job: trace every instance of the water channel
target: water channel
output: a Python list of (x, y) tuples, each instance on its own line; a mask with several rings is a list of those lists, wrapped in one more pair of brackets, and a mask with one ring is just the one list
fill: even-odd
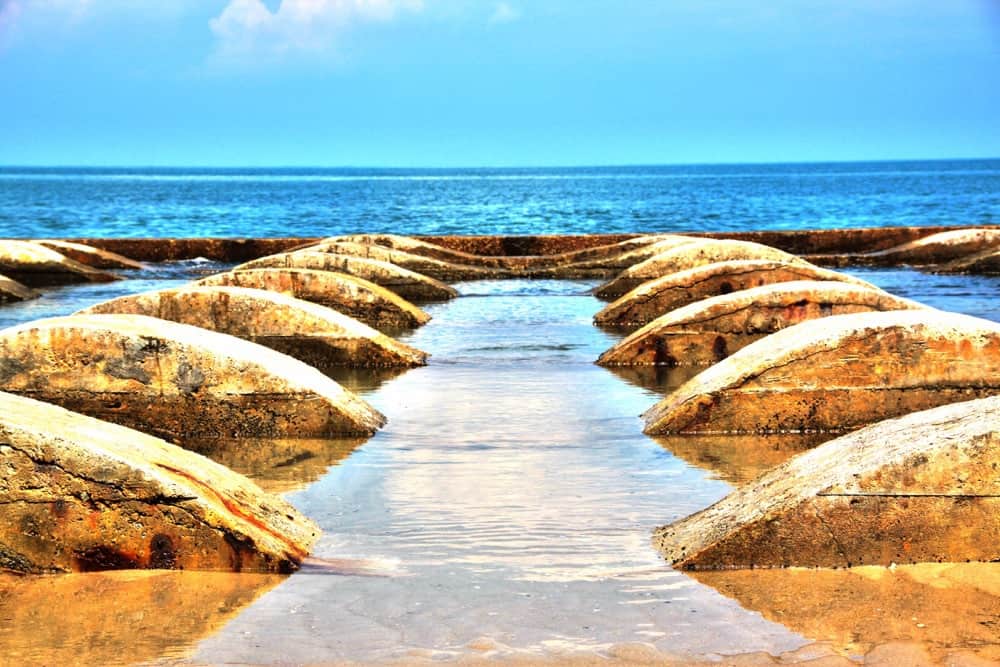
[[(461, 298), (425, 306), (432, 323), (399, 337), (433, 355), (428, 366), (396, 374), (345, 372), (341, 380), (390, 417), (387, 427), (370, 439), (224, 443), (211, 454), (287, 498), (325, 530), (309, 564), (291, 577), (205, 573), (134, 572), (0, 579), (0, 663), (300, 664), (418, 659), (519, 658), (560, 661), (575, 656), (657, 655), (706, 660), (753, 652), (809, 658), (832, 652), (855, 659), (884, 643), (905, 641), (938, 660), (961, 651), (1000, 661), (1000, 564), (925, 565), (828, 571), (793, 570), (698, 574), (696, 578), (671, 569), (650, 546), (652, 529), (705, 507), (744, 481), (807, 445), (790, 439), (654, 440), (642, 434), (639, 415), (682, 377), (614, 374), (592, 363), (620, 335), (593, 327), (591, 317), (603, 304), (588, 293), (595, 283), (567, 281), (491, 281), (460, 284)], [(931, 305), (1000, 320), (999, 278), (934, 277), (904, 269), (857, 272), (869, 281)], [(217, 266), (185, 263), (113, 285), (58, 289), (39, 301), (0, 308), (0, 325), (64, 313), (121, 293), (172, 285)]]

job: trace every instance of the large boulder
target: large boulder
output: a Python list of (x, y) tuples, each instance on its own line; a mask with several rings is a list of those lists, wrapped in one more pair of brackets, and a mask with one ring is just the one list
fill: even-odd
[(708, 368), (645, 413), (646, 433), (761, 432), (846, 431), (880, 420), (923, 409), (1000, 392), (1000, 323), (943, 311), (926, 309), (840, 315), (804, 322), (761, 339)]
[(996, 275), (1000, 275), (1000, 249), (994, 248), (989, 249), (956, 259), (938, 266), (934, 270), (940, 273), (950, 273)]
[(17, 240), (0, 240), (0, 273), (29, 287), (38, 287), (76, 283), (97, 282), (109, 282), (119, 279), (114, 275), (85, 265), (71, 259), (56, 251), (34, 242)]
[(80, 315), (35, 321), (0, 331), (0, 389), (55, 403), (79, 412), (135, 428), (174, 441), (221, 437), (322, 437), (340, 434), (371, 434), (384, 423), (384, 417), (358, 397), (307, 364), (254, 343), (196, 327), (138, 315)]
[(631, 328), (643, 325), (666, 313), (704, 299), (764, 285), (803, 280), (837, 281), (875, 289), (874, 285), (845, 274), (799, 262), (764, 260), (733, 260), (708, 264), (668, 274), (641, 284), (605, 307), (593, 318), (596, 325), (611, 327)]
[(692, 242), (684, 243), (660, 253), (625, 269), (611, 280), (595, 289), (594, 293), (597, 297), (608, 300), (617, 298), (629, 292), (645, 282), (656, 279), (668, 274), (718, 262), (737, 260), (771, 260), (802, 264), (809, 264), (794, 255), (759, 243), (731, 240), (699, 239)]
[(118, 254), (88, 245), (78, 243), (49, 239), (38, 239), (35, 243), (56, 251), (77, 262), (98, 269), (144, 269), (146, 265)]
[(659, 317), (619, 342), (599, 357), (597, 364), (604, 366), (629, 365), (686, 365), (707, 366), (718, 362), (751, 343), (775, 332), (805, 321), (837, 315), (866, 312), (916, 309), (925, 308), (921, 304), (898, 297), (878, 289), (831, 281), (802, 280), (765, 285), (705, 299), (672, 311)]
[(253, 269), (220, 273), (202, 279), (196, 284), (206, 286), (228, 286), (261, 289), (285, 294), (293, 297), (327, 306), (384, 332), (421, 326), (430, 320), (429, 315), (408, 301), (383, 287), (357, 277), (335, 272), (309, 269)]
[(333, 243), (351, 243), (378, 246), (443, 261), (448, 263), (469, 266), (502, 267), (504, 258), (483, 256), (452, 249), (420, 239), (406, 236), (391, 234), (354, 234), (321, 239), (320, 244)]
[(506, 272), (479, 266), (463, 265), (376, 245), (338, 241), (334, 242), (324, 242), (295, 251), (295, 254), (306, 253), (323, 253), (339, 257), (351, 257), (364, 258), (387, 264), (440, 281), (453, 282), (488, 279), (505, 276)]
[(656, 532), (655, 542), (670, 562), (682, 568), (827, 567), (931, 561), (1000, 561), (1000, 396), (935, 408), (886, 421), (826, 443), (793, 458), (706, 509)]
[(453, 288), (437, 280), (391, 263), (354, 255), (327, 253), (310, 249), (267, 256), (234, 267), (234, 271), (270, 268), (305, 269), (334, 272), (354, 276), (381, 286), (406, 299), (414, 301), (437, 301), (450, 299), (458, 296), (458, 292)]
[(264, 492), (246, 478), (199, 455), (135, 431), (64, 410), (56, 406), (0, 392), (0, 505), (0, 569), (35, 573), (144, 568), (290, 572), (298, 567), (319, 535), (319, 529), (286, 502)]
[(930, 235), (911, 242), (880, 251), (851, 256), (851, 261), (860, 264), (883, 265), (926, 265), (944, 263), (991, 249), (996, 250), (1000, 249), (1000, 229), (964, 228)]
[(41, 296), (38, 292), (5, 276), (0, 275), (0, 302), (29, 300)]
[(191, 285), (177, 288), (125, 296), (87, 308), (79, 314), (120, 314), (143, 315), (204, 328), (252, 341), (292, 356), (325, 372), (331, 367), (343, 366), (360, 367), (417, 366), (425, 364), (427, 355), (330, 308), (275, 292), (251, 288)]

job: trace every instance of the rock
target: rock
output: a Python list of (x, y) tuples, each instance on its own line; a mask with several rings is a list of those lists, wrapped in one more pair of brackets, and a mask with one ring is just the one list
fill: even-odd
[(500, 277), (496, 269), (455, 264), (436, 259), (408, 253), (379, 246), (345, 242), (327, 242), (298, 250), (293, 254), (306, 253), (328, 254), (337, 257), (352, 257), (363, 258), (384, 263), (441, 281), (452, 282), (489, 279)]
[(715, 433), (847, 431), (876, 421), (943, 404), (989, 395), (1000, 390), (1000, 323), (953, 313), (929, 309), (840, 315), (801, 323), (773, 334), (742, 349), (696, 376), (644, 414), (647, 434), (708, 432)]
[(805, 261), (778, 249), (752, 242), (725, 240), (701, 239), (680, 245), (649, 258), (624, 270), (614, 278), (596, 289), (593, 294), (602, 299), (615, 299), (629, 292), (643, 283), (668, 274), (718, 262), (737, 260), (769, 260), (808, 265)]
[(0, 500), (0, 569), (34, 573), (146, 568), (286, 572), (295, 571), (319, 535), (319, 529), (286, 502), (263, 492), (251, 481), (203, 457), (147, 435), (26, 398), (0, 393)]
[(536, 278), (565, 279), (606, 279), (616, 276), (624, 269), (642, 262), (651, 257), (683, 245), (699, 242), (697, 238), (673, 235), (665, 235), (641, 244), (636, 241), (631, 248), (624, 242), (608, 246), (601, 246), (579, 250), (559, 255), (522, 258), (526, 265), (519, 271), (523, 275)]
[(40, 239), (33, 242), (58, 252), (75, 261), (88, 266), (99, 269), (145, 269), (146, 265), (115, 253), (83, 244), (49, 239)]
[(666, 313), (704, 299), (764, 285), (801, 280), (837, 281), (877, 289), (874, 285), (848, 275), (802, 263), (767, 260), (734, 260), (708, 264), (668, 274), (641, 284), (602, 309), (594, 318), (594, 323), (602, 326), (630, 328), (643, 325)]
[(248, 262), (235, 267), (235, 271), (272, 268), (304, 269), (334, 272), (354, 276), (383, 287), (407, 300), (426, 301), (437, 301), (450, 299), (459, 295), (455, 289), (435, 279), (387, 262), (345, 254), (338, 254), (307, 250), (272, 255)]
[(0, 273), (29, 287), (35, 287), (88, 282), (109, 282), (119, 279), (115, 275), (92, 268), (68, 258), (60, 253), (34, 242), (17, 240), (0, 240)]
[[(357, 234), (325, 238), (316, 245), (346, 243), (359, 244), (400, 251), (412, 255), (439, 260), (446, 263), (470, 267), (500, 268), (504, 266), (502, 257), (483, 256), (452, 249), (416, 238), (391, 234)], [(302, 249), (307, 249), (314, 246), (307, 246)]]
[(384, 422), (384, 417), (363, 401), (312, 367), (260, 345), (196, 327), (138, 315), (80, 315), (35, 321), (0, 331), (0, 389), (55, 403), (64, 407), (179, 442), (201, 438), (232, 437), (322, 437), (351, 434), (373, 434)]
[(851, 313), (916, 309), (925, 308), (920, 303), (894, 296), (882, 290), (832, 281), (816, 281), (802, 280), (765, 285), (705, 299), (662, 315), (624, 339), (600, 356), (596, 363), (603, 366), (630, 365), (663, 365), (668, 366), (691, 365), (708, 366), (718, 362), (747, 345), (772, 333), (804, 321)]
[(421, 326), (430, 320), (429, 315), (401, 297), (383, 287), (357, 277), (335, 272), (306, 269), (254, 269), (227, 272), (206, 277), (195, 284), (205, 286), (229, 286), (261, 289), (281, 293), (329, 307), (384, 332)]
[(852, 256), (851, 260), (857, 264), (896, 266), (905, 264), (914, 265), (927, 265), (948, 262), (988, 250), (1000, 250), (1000, 229), (987, 229), (967, 228), (933, 234), (920, 239), (881, 251)]
[(37, 298), (41, 295), (34, 290), (0, 274), (0, 302), (11, 301), (9, 302), (28, 300)]
[(252, 341), (301, 360), (327, 373), (329, 367), (346, 366), (357, 367), (420, 366), (426, 363), (427, 354), (401, 343), (333, 309), (276, 292), (240, 287), (205, 286), (185, 286), (179, 288), (129, 295), (84, 309), (80, 314), (120, 314), (143, 315), (200, 327)]
[(991, 248), (984, 251), (972, 254), (943, 264), (935, 268), (935, 272), (942, 273), (980, 274), (985, 275), (1000, 275), (1000, 249)]
[(926, 562), (995, 561), (1000, 559), (1000, 461), (1000, 396), (932, 409), (885, 421), (826, 443), (793, 458), (706, 509), (656, 532), (655, 541), (667, 559), (680, 568), (705, 569), (802, 566), (811, 567), (847, 567), (852, 565)]

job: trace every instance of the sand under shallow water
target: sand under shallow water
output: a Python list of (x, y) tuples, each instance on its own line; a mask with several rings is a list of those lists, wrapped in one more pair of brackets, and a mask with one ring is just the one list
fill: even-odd
[[(796, 452), (800, 444), (729, 442), (675, 445), (642, 436), (639, 413), (654, 403), (677, 377), (628, 378), (591, 363), (616, 338), (589, 323), (601, 304), (586, 292), (592, 283), (559, 280), (462, 283), (460, 299), (427, 307), (435, 320), (403, 338), (433, 355), (430, 365), (393, 376), (349, 372), (341, 379), (391, 418), (388, 426), (371, 440), (230, 442), (216, 456), (288, 498), (324, 528), (312, 562), (290, 578), (208, 573), (119, 573), (0, 579), (0, 664), (97, 664), (141, 662), (195, 664), (337, 664), (379, 662), (479, 664), (499, 660), (513, 664), (760, 664), (869, 662), (873, 664), (978, 664), (977, 659), (1000, 660), (1000, 564), (936, 565), (830, 571), (795, 570), (710, 573), (689, 576), (667, 567), (650, 545), (651, 530), (710, 504), (763, 468), (752, 443), (771, 465)], [(932, 305), (999, 319), (995, 301), (998, 279), (935, 278), (907, 270), (864, 271), (863, 278)], [(125, 286), (66, 289), (23, 312), (28, 318), (72, 311)], [(148, 282), (182, 279), (184, 271)], [(0, 309), (0, 317), (17, 317), (17, 311)]]

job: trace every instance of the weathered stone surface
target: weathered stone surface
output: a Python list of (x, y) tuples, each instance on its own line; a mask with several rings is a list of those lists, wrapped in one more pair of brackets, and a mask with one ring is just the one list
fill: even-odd
[(34, 290), (0, 274), (0, 302), (9, 301), (21, 301), (36, 298), (41, 295)]
[(80, 243), (46, 239), (40, 239), (33, 242), (60, 253), (69, 258), (82, 264), (99, 269), (142, 269), (147, 267), (143, 264), (115, 253)]
[(883, 422), (824, 444), (787, 461), (707, 509), (657, 531), (655, 541), (668, 560), (683, 568), (828, 567), (932, 561), (994, 561), (1000, 559), (1000, 460), (1000, 396), (944, 406)]
[(34, 242), (15, 240), (0, 240), (0, 273), (29, 287), (34, 287), (87, 282), (109, 282), (119, 279), (115, 275), (92, 268), (68, 258), (60, 253)]
[(391, 263), (355, 255), (330, 253), (311, 250), (302, 250), (294, 252), (272, 255), (245, 263), (234, 268), (235, 271), (269, 268), (305, 269), (336, 272), (357, 277), (383, 287), (408, 300), (421, 301), (437, 301), (450, 299), (459, 295), (455, 289), (437, 280)]
[(419, 239), (411, 237), (391, 234), (355, 234), (349, 235), (325, 238), (318, 244), (351, 243), (355, 244), (372, 245), (384, 248), (399, 250), (409, 254), (435, 259), (448, 263), (473, 267), (479, 266), (492, 267), (503, 267), (503, 258), (482, 256), (451, 249)]
[(641, 284), (602, 309), (594, 318), (595, 324), (603, 326), (629, 328), (643, 325), (668, 312), (707, 298), (764, 285), (801, 280), (837, 281), (876, 289), (874, 285), (848, 275), (803, 263), (767, 260), (733, 260), (712, 263), (665, 275)]
[(296, 569), (317, 537), (320, 530), (285, 501), (265, 493), (246, 478), (196, 454), (138, 432), (67, 411), (56, 406), (0, 392), (0, 504), (0, 568), (23, 572), (48, 572), (138, 568), (244, 570), (286, 572)]
[(935, 272), (944, 273), (982, 274), (987, 275), (1000, 275), (1000, 249), (992, 248), (987, 250), (954, 260), (935, 268)]
[(26, 395), (175, 441), (209, 437), (322, 437), (340, 434), (371, 434), (384, 423), (384, 417), (359, 398), (307, 364), (249, 341), (195, 327), (139, 315), (80, 315), (35, 321), (0, 331), (0, 390)]
[(930, 235), (920, 239), (884, 250), (852, 256), (851, 261), (857, 264), (880, 265), (927, 265), (948, 262), (991, 249), (995, 250), (1000, 249), (1000, 229), (978, 228), (968, 228), (948, 231)]
[(196, 283), (205, 286), (230, 286), (260, 289), (286, 294), (304, 300), (327, 306), (384, 332), (420, 326), (431, 320), (429, 315), (401, 297), (385, 288), (355, 276), (329, 271), (306, 269), (254, 269), (227, 272), (206, 277)]
[(703, 240), (683, 244), (647, 259), (624, 270), (614, 278), (595, 290), (595, 295), (603, 299), (612, 299), (620, 297), (645, 282), (673, 273), (713, 263), (736, 260), (773, 260), (791, 263), (808, 264), (793, 255), (772, 247), (750, 242), (723, 240)]
[(892, 295), (882, 290), (832, 281), (802, 280), (765, 285), (705, 299), (669, 312), (637, 330), (600, 356), (597, 363), (604, 366), (626, 365), (707, 366), (718, 362), (753, 342), (775, 332), (805, 321), (850, 313), (917, 309), (924, 308), (921, 304)]
[(848, 431), (869, 423), (923, 409), (1000, 392), (1000, 323), (953, 313), (928, 309), (842, 315), (804, 322), (756, 341), (698, 375), (645, 413), (646, 433)]
[(652, 257), (682, 245), (702, 241), (693, 237), (674, 235), (661, 235), (656, 237), (640, 237), (609, 246), (600, 246), (558, 255), (517, 258), (510, 258), (511, 263), (517, 262), (519, 274), (536, 278), (569, 279), (606, 279), (616, 276), (624, 269), (644, 261)]
[(338, 366), (371, 367), (399, 366), (410, 367), (425, 364), (427, 355), (330, 308), (275, 292), (250, 288), (215, 286), (185, 286), (178, 288), (125, 296), (84, 309), (81, 314), (122, 314), (143, 315), (204, 328), (249, 340), (287, 354), (326, 372), (328, 368)]
[(440, 281), (452, 282), (489, 279), (505, 275), (504, 271), (478, 266), (462, 265), (376, 245), (345, 242), (324, 242), (295, 252), (313, 252), (360, 257), (375, 260), (397, 266)]

